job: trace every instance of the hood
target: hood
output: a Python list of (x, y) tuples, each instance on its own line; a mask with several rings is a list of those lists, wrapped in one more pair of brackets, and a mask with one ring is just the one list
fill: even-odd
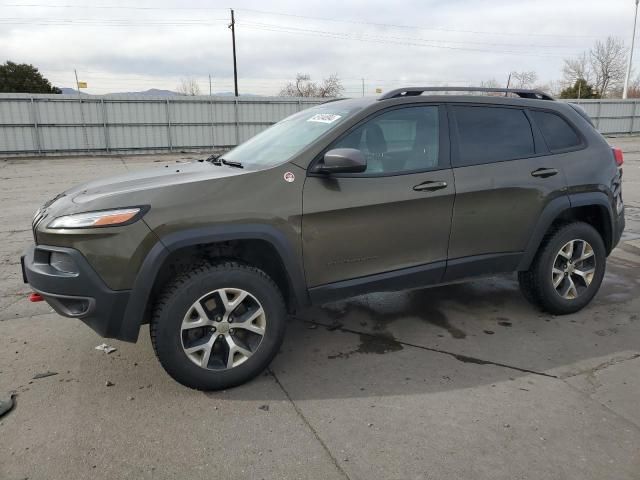
[(68, 197), (76, 204), (82, 204), (134, 192), (140, 192), (148, 190), (211, 179), (229, 177), (249, 173), (249, 170), (224, 165), (220, 166), (204, 161), (196, 161), (185, 163), (178, 163), (155, 167), (93, 181), (74, 187), (63, 194)]

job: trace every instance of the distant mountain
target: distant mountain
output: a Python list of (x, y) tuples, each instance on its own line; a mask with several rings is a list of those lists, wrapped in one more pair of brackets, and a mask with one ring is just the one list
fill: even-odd
[[(152, 96), (169, 97), (180, 96), (179, 92), (168, 90), (152, 88), (144, 91), (122, 92), (112, 92), (104, 95), (108, 96), (110, 95), (129, 96)], [(77, 95), (78, 91), (75, 89), (67, 87), (59, 87), (63, 94)], [(213, 92), (213, 96), (233, 96), (235, 92), (224, 91), (226, 92)], [(249, 96), (260, 96), (249, 93), (243, 93), (240, 95), (245, 97)], [(82, 95), (91, 95), (84, 92), (81, 92)], [(201, 96), (206, 96), (206, 94), (202, 94)]]
[[(62, 94), (75, 95), (79, 94), (78, 93), (78, 90), (72, 88), (64, 87), (59, 87), (61, 91)], [(83, 92), (82, 92), (82, 95), (89, 95)]]
[(114, 92), (109, 95), (128, 95), (149, 96), (173, 96), (180, 95), (176, 92), (162, 89), (157, 89), (154, 88), (143, 91), (133, 92)]

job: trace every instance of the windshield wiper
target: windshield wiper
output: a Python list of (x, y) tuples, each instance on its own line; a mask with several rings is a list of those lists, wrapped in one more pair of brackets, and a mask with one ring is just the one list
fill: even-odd
[(244, 168), (244, 166), (242, 164), (242, 163), (235, 161), (229, 161), (223, 158), (219, 158), (219, 160), (222, 164), (233, 167), (240, 168)]
[(244, 168), (244, 166), (239, 162), (233, 161), (229, 161), (225, 159), (220, 155), (213, 154), (204, 161), (206, 161), (218, 166), (224, 165), (239, 168)]
[(222, 164), (220, 160), (221, 154), (213, 154), (204, 160), (205, 161), (216, 165), (220, 165)]

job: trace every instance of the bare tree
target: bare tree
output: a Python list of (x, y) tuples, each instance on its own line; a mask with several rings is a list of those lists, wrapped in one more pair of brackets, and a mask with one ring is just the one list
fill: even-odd
[(532, 88), (536, 82), (538, 77), (535, 71), (525, 71), (521, 72), (511, 72), (511, 87), (518, 88)]
[(195, 78), (191, 77), (181, 78), (180, 84), (176, 88), (178, 93), (182, 95), (194, 96), (202, 94), (200, 88)]
[(558, 96), (562, 89), (561, 82), (555, 81), (550, 81), (542, 83), (537, 83), (534, 87), (534, 89), (547, 93), (553, 96)]
[(480, 83), (480, 87), (483, 88), (500, 88), (501, 86), (498, 81), (494, 78), (490, 78), (492, 79), (481, 81)]
[(589, 52), (590, 66), (593, 72), (595, 88), (602, 97), (605, 97), (610, 89), (616, 89), (624, 80), (626, 72), (626, 59), (627, 51), (624, 42), (613, 37), (609, 37), (603, 42), (598, 40)]
[(590, 62), (590, 59), (586, 52), (584, 52), (576, 58), (564, 59), (563, 74), (563, 81), (566, 86), (574, 85), (577, 80), (584, 80), (588, 83), (591, 83), (592, 78), (592, 74)]
[(632, 82), (631, 82), (628, 88), (628, 98), (640, 98), (640, 77), (638, 77)]
[(333, 74), (318, 83), (311, 81), (310, 75), (298, 73), (294, 82), (289, 82), (280, 92), (279, 96), (304, 97), (337, 97), (342, 93), (344, 89), (337, 75)]

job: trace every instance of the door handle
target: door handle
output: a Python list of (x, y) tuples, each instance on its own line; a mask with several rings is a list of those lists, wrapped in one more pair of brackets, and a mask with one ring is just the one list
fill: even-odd
[(418, 191), (434, 191), (442, 189), (447, 187), (447, 182), (443, 181), (427, 181), (413, 187), (413, 190)]
[(531, 175), (535, 177), (547, 178), (556, 175), (558, 172), (558, 170), (554, 168), (540, 168), (531, 172)]

